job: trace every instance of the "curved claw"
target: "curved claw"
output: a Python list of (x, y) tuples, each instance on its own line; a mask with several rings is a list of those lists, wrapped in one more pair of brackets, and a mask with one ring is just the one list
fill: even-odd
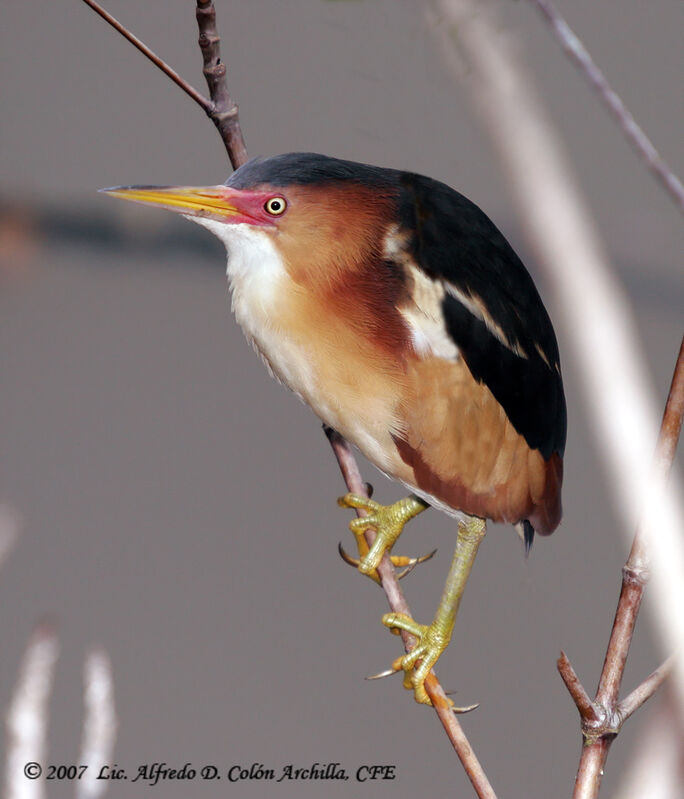
[(462, 707), (452, 706), (452, 711), (458, 715), (462, 715), (470, 712), (474, 710), (480, 706), (479, 702), (471, 705)]
[[(436, 548), (430, 552), (422, 556), (417, 557), (395, 556), (390, 557), (392, 563), (395, 567), (402, 566), (406, 566), (403, 570), (397, 574), (397, 579), (400, 580), (412, 572), (416, 566), (425, 562), (432, 558), (436, 554), (437, 550)], [(343, 561), (354, 568), (358, 568), (360, 564), (360, 559), (355, 558), (348, 554), (340, 541), (338, 544), (338, 552)], [(369, 576), (379, 582), (374, 573), (370, 573)]]
[[(404, 570), (397, 574), (397, 579), (400, 580), (409, 574), (417, 566), (431, 559), (437, 553), (437, 547), (430, 552), (422, 556), (411, 558), (410, 559), (408, 564)], [(396, 557), (392, 556), (392, 561), (395, 566), (400, 565), (394, 561)], [(396, 560), (402, 559), (401, 556), (397, 556)]]
[(365, 679), (368, 680), (372, 680), (381, 679), (392, 675), (398, 673), (399, 670), (391, 668), (384, 671), (374, 675), (367, 676)]
[(343, 561), (354, 568), (358, 568), (359, 560), (349, 555), (344, 548), (340, 541), (338, 544), (338, 552)]

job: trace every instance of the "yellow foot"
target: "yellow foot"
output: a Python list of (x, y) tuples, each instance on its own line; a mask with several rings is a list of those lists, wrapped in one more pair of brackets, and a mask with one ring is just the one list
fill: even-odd
[(434, 623), (430, 625), (425, 625), (415, 622), (411, 617), (401, 613), (387, 613), (382, 618), (382, 623), (389, 628), (392, 633), (399, 635), (401, 630), (408, 632), (417, 639), (416, 646), (408, 653), (398, 658), (392, 663), (391, 672), (404, 671), (404, 687), (409, 690), (413, 690), (416, 701), (423, 704), (432, 704), (424, 687), (425, 680), (435, 664), (448, 645), (450, 638), (450, 631), (446, 631)]
[[(360, 571), (378, 581), (376, 569), (386, 551), (390, 552), (394, 544), (401, 533), (406, 522), (428, 507), (426, 503), (416, 497), (408, 497), (388, 506), (383, 506), (371, 499), (350, 493), (338, 499), (339, 506), (364, 510), (369, 515), (355, 519), (348, 525), (356, 538), (360, 557), (358, 567)], [(395, 564), (412, 568), (418, 563), (431, 557), (433, 553), (420, 559), (398, 558)], [(369, 550), (363, 533), (369, 528), (376, 529), (376, 538)]]

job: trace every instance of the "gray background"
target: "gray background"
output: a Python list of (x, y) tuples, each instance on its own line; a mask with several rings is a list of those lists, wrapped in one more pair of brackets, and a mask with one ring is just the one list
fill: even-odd
[[(23, 516), (23, 537), (0, 576), (0, 704), (8, 704), (26, 638), (45, 612), (58, 622), (62, 646), (51, 705), (50, 763), (72, 763), (77, 759), (81, 711), (81, 663), (90, 645), (102, 644), (112, 656), (120, 726), (115, 761), (133, 773), (141, 762), (294, 765), (339, 761), (352, 772), (363, 763), (396, 763), (397, 780), (385, 783), (169, 784), (154, 789), (124, 784), (112, 786), (112, 797), (191, 796), (472, 795), (465, 778), (432, 712), (415, 706), (398, 679), (364, 682), (399, 654), (398, 642), (379, 625), (386, 602), (375, 586), (342, 564), (335, 552), (350, 516), (334, 506), (343, 485), (316, 417), (268, 377), (230, 317), (221, 247), (182, 219), (97, 196), (97, 187), (125, 183), (216, 184), (230, 171), (218, 137), (201, 111), (85, 6), (73, 1), (6, 4), (0, 34), (1, 94), (0, 495)], [(306, 149), (433, 174), (482, 204), (525, 256), (509, 198), (462, 90), (446, 75), (417, 3), (386, 0), (342, 3), (313, 0), (217, 2), (217, 7), (231, 90), (240, 103), (245, 136), (251, 155)], [(579, 752), (578, 717), (554, 669), (560, 647), (566, 648), (588, 689), (597, 680), (626, 552), (585, 422), (574, 363), (564, 361), (570, 420), (563, 525), (553, 538), (537, 542), (527, 563), (510, 528), (492, 526), (482, 548), (449, 651), (437, 671), (458, 702), (483, 704), (462, 722), (501, 797), (569, 795)], [(504, 3), (503, 18), (523, 39), (526, 55), (566, 142), (591, 209), (628, 291), (658, 396), (664, 399), (683, 328), (682, 217), (639, 163), (527, 3)], [(562, 0), (560, 7), (675, 169), (682, 174), (682, 7), (680, 1)], [(192, 2), (110, 0), (108, 8), (202, 90)], [(432, 617), (455, 535), (449, 519), (433, 511), (409, 526), (399, 549), (413, 554), (439, 546), (438, 557), (409, 577), (404, 587), (417, 619)], [(629, 689), (660, 661), (644, 612), (625, 679)], [(648, 710), (629, 723), (608, 761), (606, 796), (616, 788)], [(380, 499), (397, 499), (401, 491), (365, 465)], [(49, 797), (72, 796), (69, 786), (52, 783)], [(568, 331), (559, 329), (562, 354)]]

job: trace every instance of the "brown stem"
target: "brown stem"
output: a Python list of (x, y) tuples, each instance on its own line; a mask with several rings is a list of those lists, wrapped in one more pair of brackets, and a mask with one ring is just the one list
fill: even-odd
[(561, 651), (560, 655), (557, 662), (557, 669), (577, 707), (581, 717), (582, 721), (598, 722), (600, 718), (595, 706), (578, 677), (565, 652)]
[(226, 82), (226, 69), (220, 58), (220, 42), (215, 23), (215, 11), (212, 0), (197, 0), (196, 14), (200, 33), (199, 45), (203, 55), (204, 65), (203, 71), (210, 91), (210, 99), (204, 96), (185, 80), (162, 59), (94, 0), (83, 0), (85, 2), (151, 61), (199, 105), (216, 125), (232, 165), (235, 170), (249, 159), (239, 123), (238, 107), (229, 94)]
[(611, 741), (605, 737), (601, 737), (591, 744), (584, 747), (575, 781), (575, 786), (572, 799), (593, 799), (598, 796), (603, 772), (603, 768)]
[(199, 29), (199, 44), (203, 57), (203, 72), (209, 89), (211, 101), (211, 110), (204, 109), (217, 128), (235, 170), (249, 159), (239, 120), (238, 107), (229, 94), (226, 78), (226, 65), (221, 61), (220, 48), (220, 39), (216, 25), (216, 13), (212, 0), (197, 0), (196, 16)]
[(212, 107), (210, 100), (205, 97), (187, 82), (145, 44), (120, 23), (94, 0), (83, 0), (88, 5), (152, 62), (198, 104), (209, 115)]
[[(585, 742), (576, 779), (574, 799), (591, 799), (598, 795), (600, 781), (610, 746), (625, 720), (649, 698), (667, 677), (673, 662), (672, 657), (652, 674), (619, 705), (618, 698), (620, 687), (638, 613), (648, 577), (648, 563), (644, 532), (645, 526), (642, 522), (638, 527), (628, 560), (623, 570), (623, 581), (619, 600), (594, 703), (603, 719), (598, 725), (582, 715), (582, 730)], [(654, 480), (665, 480), (673, 462), (681, 429), (684, 412), (684, 337), (680, 348), (664, 413), (655, 457)], [(568, 687), (579, 709), (575, 693)]]
[(659, 667), (655, 670), (635, 689), (622, 701), (618, 704), (618, 712), (623, 722), (645, 703), (665, 681), (671, 672), (675, 657), (673, 654)]
[(531, 0), (548, 22), (563, 49), (576, 64), (597, 92), (604, 104), (617, 121), (620, 128), (649, 168), (658, 179), (679, 207), (684, 211), (684, 185), (661, 156), (646, 134), (637, 123), (619, 96), (612, 88), (602, 72), (595, 63), (583, 44), (564, 19), (548, 0)]
[[(448, 700), (436, 676), (431, 672), (425, 682), (426, 691), (451, 743), (465, 770), (478, 796), (482, 799), (496, 799), (496, 795), (456, 716), (452, 710)], [(366, 484), (363, 480), (349, 443), (336, 431), (324, 424), (324, 430), (328, 438), (349, 491), (364, 496), (368, 496)], [(377, 569), (381, 584), (392, 611), (412, 615), (388, 555), (386, 553)], [(415, 639), (403, 630), (401, 634), (405, 649), (408, 653), (415, 644)], [(365, 533), (368, 544), (372, 546), (376, 534), (370, 530)], [(365, 515), (364, 511), (357, 509), (357, 514)]]

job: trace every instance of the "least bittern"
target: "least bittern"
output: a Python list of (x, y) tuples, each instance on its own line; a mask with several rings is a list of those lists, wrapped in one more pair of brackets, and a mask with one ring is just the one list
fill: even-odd
[(422, 683), (450, 639), (458, 605), (488, 519), (514, 523), (530, 548), (534, 533), (551, 534), (561, 520), (562, 459), (566, 434), (566, 412), (558, 349), (552, 325), (531, 277), (500, 231), (476, 205), (444, 184), (416, 174), (355, 163), (309, 153), (295, 153), (247, 162), (225, 184), (201, 188), (132, 186), (107, 189), (112, 195), (177, 211), (210, 229), (226, 244), (233, 309), (240, 326), (273, 375), (305, 401), (324, 422), (356, 445), (375, 466), (409, 488), (413, 496), (387, 507), (351, 494), (341, 499), (346, 506), (367, 510), (369, 515), (350, 524), (358, 537), (370, 526), (378, 531), (370, 552), (360, 544), (360, 571), (372, 575), (385, 552), (391, 550), (406, 521), (432, 505), (452, 516), (466, 515), (472, 518), (459, 524), (456, 551), (440, 606), (431, 625), (420, 625), (402, 614), (387, 614), (382, 621), (390, 628), (410, 631), (419, 641), (413, 651), (393, 663), (420, 702), (430, 703)]

